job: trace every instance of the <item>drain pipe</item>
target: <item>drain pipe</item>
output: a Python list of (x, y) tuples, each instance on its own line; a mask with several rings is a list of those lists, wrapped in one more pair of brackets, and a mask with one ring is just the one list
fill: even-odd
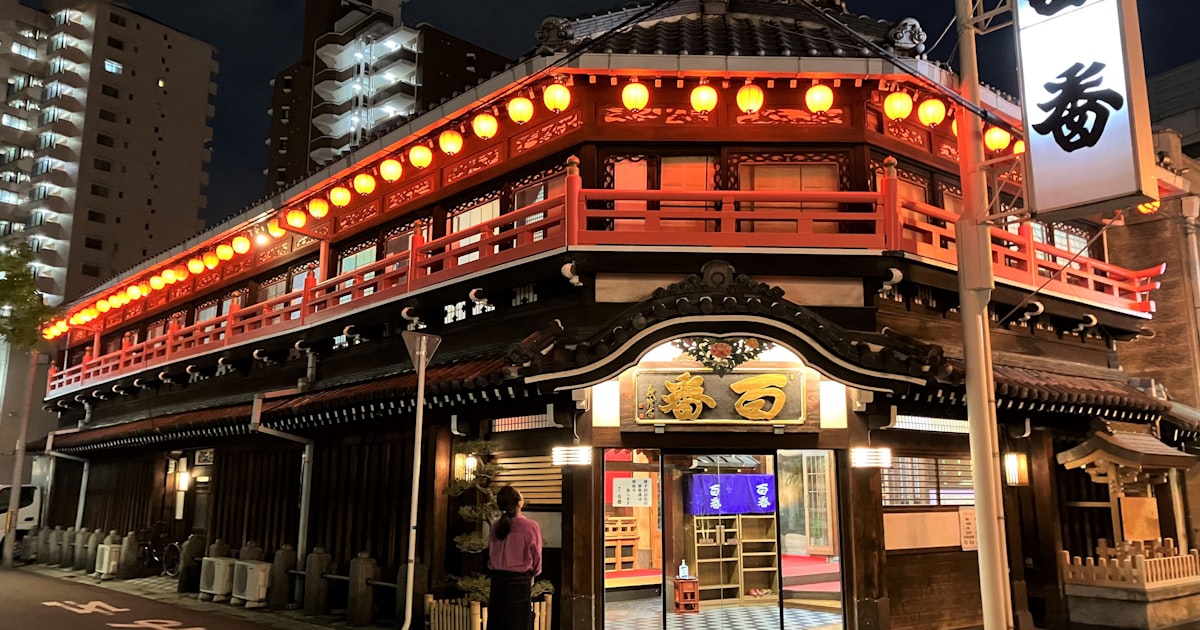
[(90, 473), (90, 460), (80, 457), (52, 450), (55, 436), (79, 432), (80, 428), (73, 428), (54, 431), (48, 434), (46, 446), (44, 450), (45, 455), (51, 457), (50, 468), (47, 477), (47, 487), (40, 517), (40, 521), (45, 525), (48, 514), (57, 461), (59, 458), (83, 463), (83, 468), (77, 502), (76, 516), (74, 526), (77, 530), (81, 528), (82, 524)]
[(303, 445), (301, 465), (301, 498), (296, 552), (301, 566), (303, 565), (307, 544), (311, 499), (312, 471), (314, 452), (314, 440), (298, 435), (263, 426), (261, 420), (263, 400), (300, 394), (308, 391), (316, 377), (317, 355), (310, 349), (302, 348), (302, 342), (297, 342), (296, 348), (305, 351), (307, 355), (306, 375), (299, 379), (295, 388), (258, 393), (253, 396), (250, 424), (250, 431), (298, 443)]

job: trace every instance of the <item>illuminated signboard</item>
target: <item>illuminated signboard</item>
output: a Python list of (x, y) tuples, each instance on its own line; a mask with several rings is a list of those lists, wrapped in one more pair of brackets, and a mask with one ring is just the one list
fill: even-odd
[(1135, 0), (1017, 0), (1016, 14), (1029, 179), (1025, 191), (1026, 200), (1043, 219), (1062, 220), (1126, 208), (1157, 198), (1157, 187), (1153, 174), (1153, 153), (1144, 72)]

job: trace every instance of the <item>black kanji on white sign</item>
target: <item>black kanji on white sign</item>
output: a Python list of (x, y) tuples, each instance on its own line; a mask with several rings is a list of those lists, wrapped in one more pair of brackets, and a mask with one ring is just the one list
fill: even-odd
[(1040, 15), (1045, 16), (1052, 16), (1064, 9), (1071, 6), (1081, 6), (1088, 0), (1029, 0), (1030, 7)]
[(1114, 90), (1098, 88), (1104, 79), (1098, 75), (1105, 69), (1105, 63), (1093, 62), (1085, 71), (1083, 63), (1076, 63), (1057, 77), (1057, 81), (1046, 83), (1044, 87), (1053, 97), (1048, 102), (1038, 104), (1039, 108), (1049, 115), (1041, 122), (1032, 126), (1039, 135), (1051, 135), (1058, 146), (1067, 152), (1094, 146), (1098, 143), (1103, 134), (1110, 115), (1110, 110), (1119, 111), (1124, 105), (1124, 97)]

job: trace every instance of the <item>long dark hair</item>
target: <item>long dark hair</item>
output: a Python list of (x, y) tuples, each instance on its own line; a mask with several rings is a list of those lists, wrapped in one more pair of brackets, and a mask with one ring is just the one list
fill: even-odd
[(496, 500), (501, 516), (493, 528), (493, 532), (497, 540), (504, 540), (512, 529), (512, 521), (517, 515), (522, 497), (519, 491), (511, 485), (507, 485), (497, 492)]

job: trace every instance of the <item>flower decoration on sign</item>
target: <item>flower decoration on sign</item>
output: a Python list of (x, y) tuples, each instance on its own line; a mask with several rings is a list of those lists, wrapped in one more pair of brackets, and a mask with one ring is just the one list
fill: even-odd
[(673, 345), (681, 351), (699, 362), (719, 377), (723, 377), (744, 363), (757, 359), (762, 352), (773, 347), (772, 342), (750, 337), (722, 338), (713, 337), (690, 337), (674, 340)]

